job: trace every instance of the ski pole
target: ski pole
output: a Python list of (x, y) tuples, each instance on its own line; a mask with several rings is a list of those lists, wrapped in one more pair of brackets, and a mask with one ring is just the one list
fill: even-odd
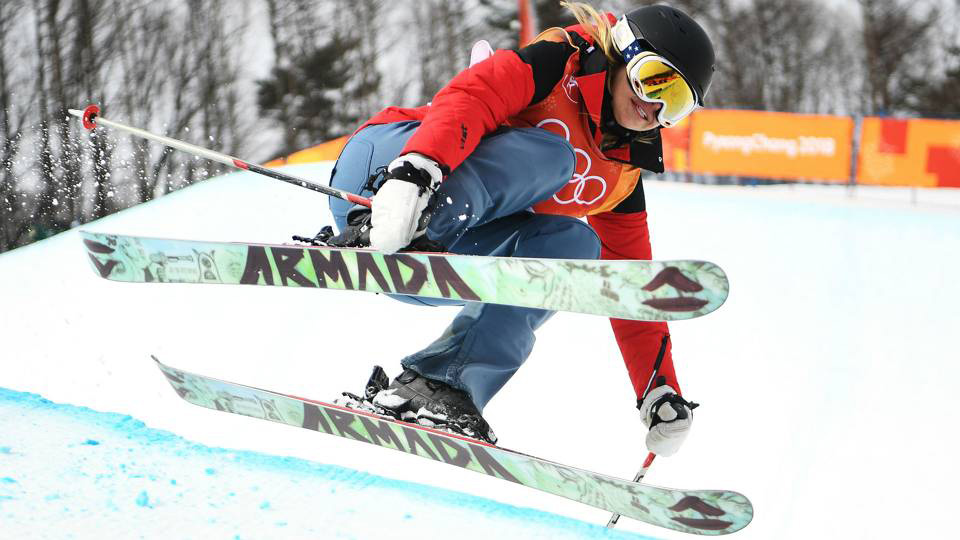
[[(645, 476), (648, 469), (654, 460), (657, 454), (650, 452), (644, 462), (640, 470), (633, 479), (634, 482), (640, 482)], [(613, 513), (606, 526), (608, 528), (613, 528), (620, 518), (620, 514), (616, 513)]]
[[(670, 336), (669, 334), (665, 334), (662, 339), (659, 351), (653, 367), (653, 370), (640, 400), (642, 402), (647, 396), (651, 390), (662, 363)], [(645, 476), (656, 455), (650, 451), (641, 468), (634, 478), (633, 482), (640, 482)], [(613, 528), (619, 520), (620, 514), (613, 513), (607, 524), (606, 528)]]
[(194, 155), (240, 169), (253, 172), (356, 204), (370, 207), (371, 203), (370, 199), (345, 191), (323, 185), (313, 183), (304, 179), (241, 160), (234, 157), (171, 138), (151, 133), (141, 129), (129, 126), (100, 117), (100, 108), (96, 105), (89, 105), (82, 111), (74, 109), (67, 109), (70, 114), (81, 119), (84, 128), (91, 130), (101, 125), (127, 132)]

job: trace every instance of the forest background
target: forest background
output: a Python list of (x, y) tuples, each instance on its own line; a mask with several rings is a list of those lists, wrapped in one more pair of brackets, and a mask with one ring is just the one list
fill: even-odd
[[(470, 47), (477, 39), (488, 39), (497, 49), (518, 47), (517, 0), (1, 0), (0, 15), (0, 253), (27, 244), (224, 172), (224, 167), (139, 139), (100, 130), (88, 133), (65, 110), (95, 103), (102, 105), (104, 117), (261, 163), (352, 132), (362, 121), (387, 105), (415, 106), (426, 103), (444, 83), (468, 64)], [(960, 0), (674, 0), (670, 3), (688, 12), (705, 26), (718, 48), (717, 72), (709, 99), (710, 107), (861, 116), (960, 118)], [(536, 27), (542, 29), (574, 22), (557, 0), (530, 0)], [(608, 0), (593, 5), (617, 13), (651, 2)]]

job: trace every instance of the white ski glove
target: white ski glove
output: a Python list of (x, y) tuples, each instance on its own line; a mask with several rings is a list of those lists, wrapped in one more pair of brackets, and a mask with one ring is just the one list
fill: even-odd
[(649, 429), (646, 439), (646, 445), (649, 451), (659, 456), (667, 457), (676, 453), (688, 435), (692, 421), (692, 409), (696, 408), (698, 404), (687, 401), (677, 394), (675, 390), (668, 385), (662, 385), (651, 390), (639, 406), (643, 422)]
[(373, 198), (370, 235), (370, 246), (383, 252), (394, 253), (410, 244), (412, 240), (424, 234), (429, 216), (428, 205), (432, 196), (442, 180), (443, 174), (439, 165), (434, 161), (420, 154), (408, 153), (397, 158), (388, 165), (386, 179)]

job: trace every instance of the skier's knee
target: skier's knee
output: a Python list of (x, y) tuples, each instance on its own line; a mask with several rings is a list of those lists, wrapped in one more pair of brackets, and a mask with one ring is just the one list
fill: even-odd
[(576, 165), (576, 154), (572, 146), (566, 141), (557, 141), (552, 147), (551, 156), (548, 163), (553, 167), (548, 167), (548, 172), (550, 180), (555, 180), (564, 184), (570, 181), (574, 174)]
[(600, 257), (601, 242), (598, 236), (592, 227), (578, 219), (571, 219), (568, 225), (569, 231), (567, 234), (570, 243), (574, 249), (577, 255), (572, 258), (596, 259)]
[(587, 224), (578, 219), (564, 216), (550, 216), (544, 215), (539, 217), (536, 227), (532, 227), (526, 235), (520, 239), (516, 256), (523, 256), (578, 259), (597, 259), (600, 254), (600, 241), (595, 231)]
[(536, 169), (539, 181), (552, 183), (559, 182), (561, 186), (570, 180), (575, 172), (576, 162), (576, 154), (572, 145), (562, 137), (551, 132), (541, 129), (523, 130), (526, 144), (525, 151), (532, 163), (536, 164)]

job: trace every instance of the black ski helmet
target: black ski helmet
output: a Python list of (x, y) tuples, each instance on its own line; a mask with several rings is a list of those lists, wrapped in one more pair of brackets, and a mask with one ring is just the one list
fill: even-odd
[(696, 94), (697, 101), (700, 106), (704, 106), (704, 98), (709, 90), (715, 66), (715, 54), (713, 45), (709, 37), (701, 26), (684, 12), (672, 7), (660, 5), (642, 7), (626, 13), (625, 17), (633, 34), (645, 48), (664, 57), (677, 68)]

